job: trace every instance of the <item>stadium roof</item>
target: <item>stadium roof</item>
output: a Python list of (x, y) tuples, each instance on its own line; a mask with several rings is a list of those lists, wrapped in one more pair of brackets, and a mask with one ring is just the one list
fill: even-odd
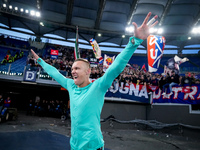
[[(187, 48), (187, 50), (192, 49), (200, 49), (200, 34), (191, 34), (193, 27), (200, 27), (200, 0), (122, 0), (26, 0), (28, 1), (20, 0), (2, 0), (0, 3), (1, 4), (0, 15), (0, 22), (8, 27), (9, 30), (16, 30), (13, 28), (24, 28), (32, 31), (32, 35), (43, 37), (47, 34), (54, 34), (62, 37), (66, 40), (75, 38), (76, 25), (79, 27), (79, 38), (88, 42), (92, 38), (94, 38), (100, 43), (108, 42), (116, 44), (115, 47), (122, 47), (127, 44), (130, 33), (125, 32), (125, 28), (132, 22), (136, 22), (140, 26), (148, 12), (152, 12), (152, 17), (158, 15), (159, 24), (155, 28), (162, 28), (164, 33), (160, 34), (166, 38), (166, 45), (171, 45), (176, 46), (167, 48), (169, 51), (174, 49), (180, 52), (185, 48), (183, 47), (194, 44), (198, 47)], [(30, 10), (33, 10), (40, 13), (40, 17), (30, 15)], [(146, 47), (146, 41), (143, 42), (144, 50)], [(102, 34), (102, 36), (98, 36), (98, 32)], [(0, 28), (8, 29), (5, 27), (1, 26)], [(26, 13), (25, 10), (29, 10), (29, 13)], [(126, 34), (125, 38), (121, 37)], [(188, 37), (192, 37), (189, 41)], [(20, 9), (23, 8), (23, 11)]]

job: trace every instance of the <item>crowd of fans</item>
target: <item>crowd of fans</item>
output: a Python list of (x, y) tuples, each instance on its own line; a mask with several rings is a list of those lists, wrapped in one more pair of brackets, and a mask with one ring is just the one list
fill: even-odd
[[(200, 80), (196, 78), (195, 77), (195, 73), (186, 72), (185, 75), (180, 76), (173, 71), (172, 71), (170, 75), (169, 73), (165, 74), (153, 73), (148, 72), (145, 68), (139, 68), (141, 67), (135, 64), (131, 64), (133, 65), (128, 65), (120, 75), (114, 80), (113, 85), (113, 87), (115, 83), (119, 83), (119, 88), (124, 88), (129, 85), (133, 83), (136, 84), (144, 85), (144, 87), (147, 85), (159, 86), (159, 87), (163, 92), (164, 95), (166, 93), (166, 89), (169, 88), (170, 90), (171, 95), (172, 93), (172, 86), (177, 85), (184, 86), (184, 84), (189, 84), (190, 87), (193, 84), (200, 84)], [(75, 51), (72, 49), (65, 50), (67, 49), (62, 47), (57, 47), (57, 48), (62, 55), (57, 59), (51, 59), (49, 54), (48, 57), (43, 57), (44, 61), (53, 66), (59, 70), (66, 71), (67, 73), (66, 77), (71, 78), (72, 78), (71, 72), (71, 68), (74, 60), (73, 52)], [(96, 67), (92, 67), (91, 69), (91, 73), (90, 77), (92, 81), (93, 80), (97, 79), (103, 75), (104, 74), (103, 69), (103, 64), (96, 64)], [(89, 59), (90, 57), (94, 58), (94, 56), (92, 50), (81, 50), (81, 58)], [(33, 58), (29, 59), (29, 63), (34, 62), (35, 67), (36, 66), (38, 65)]]
[[(123, 84), (123, 89), (127, 84), (136, 83), (134, 84), (148, 85), (152, 85), (159, 86), (159, 88), (163, 90), (163, 94), (167, 93), (166, 92), (166, 88), (169, 87), (171, 90), (171, 87), (177, 84), (181, 86), (185, 84), (189, 84), (190, 86), (193, 84), (199, 84), (200, 80), (195, 78), (195, 73), (191, 73), (189, 72), (185, 73), (185, 76), (180, 76), (172, 72), (171, 74), (164, 74), (152, 73), (148, 72), (144, 69), (140, 69), (139, 65), (133, 64), (131, 65), (126, 67), (122, 73), (117, 77), (113, 83), (114, 85), (117, 81), (121, 87), (122, 82)], [(53, 66), (57, 69), (62, 71), (66, 71), (66, 77), (71, 78), (72, 78), (71, 72), (71, 68), (74, 61), (74, 49), (69, 47), (52, 45), (46, 45), (46, 49), (47, 47), (49, 48), (45, 50), (45, 55), (41, 53), (38, 53), (41, 58), (43, 58), (44, 61)], [(96, 79), (100, 77), (104, 74), (103, 69), (103, 65), (101, 64), (96, 64), (94, 68), (93, 66), (90, 78), (92, 79)], [(80, 54), (81, 58), (84, 58), (89, 60), (90, 58), (94, 58), (94, 55), (92, 50), (84, 49), (80, 49)], [(37, 62), (33, 58), (31, 54), (30, 54), (27, 59), (27, 68), (40, 67)], [(59, 51), (58, 58), (59, 59), (51, 59), (50, 55), (51, 49), (55, 49)], [(13, 56), (15, 57), (22, 56), (17, 54)], [(10, 55), (9, 51), (8, 50), (8, 55)]]

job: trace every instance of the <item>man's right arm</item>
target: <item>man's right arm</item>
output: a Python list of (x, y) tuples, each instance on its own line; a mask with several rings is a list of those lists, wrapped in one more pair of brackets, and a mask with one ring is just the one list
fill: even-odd
[(40, 58), (38, 58), (37, 61), (48, 74), (53, 78), (62, 86), (67, 89), (68, 82), (71, 80), (73, 79), (69, 79), (65, 77), (54, 67), (48, 64), (43, 60)]
[(37, 60), (37, 61), (47, 73), (59, 83), (60, 83), (60, 85), (69, 90), (69, 88), (67, 86), (71, 85), (69, 84), (74, 82), (73, 81), (72, 79), (69, 79), (65, 77), (54, 67), (48, 64), (42, 60), (31, 48), (31, 52), (32, 54), (34, 59)]

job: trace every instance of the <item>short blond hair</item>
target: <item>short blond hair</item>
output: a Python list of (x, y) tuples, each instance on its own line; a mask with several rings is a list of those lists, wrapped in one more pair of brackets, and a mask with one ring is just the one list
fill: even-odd
[(79, 58), (78, 58), (73, 62), (81, 61), (86, 63), (87, 65), (88, 63), (88, 67), (91, 68), (90, 63), (87, 59)]

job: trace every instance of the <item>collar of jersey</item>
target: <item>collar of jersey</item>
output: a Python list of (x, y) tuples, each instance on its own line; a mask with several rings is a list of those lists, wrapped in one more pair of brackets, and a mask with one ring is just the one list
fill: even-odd
[(84, 87), (78, 87), (74, 90), (79, 91), (89, 88), (92, 84), (93, 83), (91, 83), (86, 86)]

